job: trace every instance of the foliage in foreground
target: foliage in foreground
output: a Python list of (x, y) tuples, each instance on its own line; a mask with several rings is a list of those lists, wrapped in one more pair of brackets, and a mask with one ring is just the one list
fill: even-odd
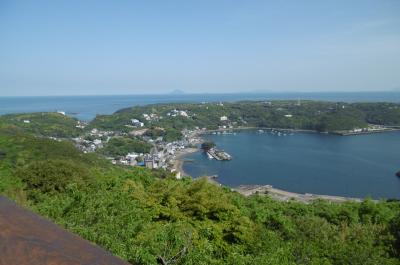
[(400, 203), (395, 201), (375, 203), (367, 200), (362, 203), (331, 204), (322, 200), (309, 205), (293, 202), (278, 202), (264, 196), (244, 197), (227, 189), (212, 185), (203, 180), (194, 181), (190, 179), (176, 180), (164, 172), (144, 169), (115, 167), (96, 157), (81, 154), (68, 143), (35, 138), (31, 136), (7, 131), (0, 131), (0, 183), (0, 192), (54, 221), (71, 231), (105, 248), (133, 264), (156, 264), (162, 260), (175, 264), (364, 264), (400, 264)]

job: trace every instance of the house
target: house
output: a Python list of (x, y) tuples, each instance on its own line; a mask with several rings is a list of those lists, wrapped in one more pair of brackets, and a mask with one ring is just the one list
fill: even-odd
[(149, 169), (157, 168), (156, 164), (154, 160), (155, 159), (146, 159), (144, 161), (146, 169), (147, 168), (151, 168)]
[(283, 116), (286, 116), (284, 117), (290, 118), (294, 116), (291, 114), (287, 114)]
[(131, 119), (132, 126), (133, 125), (137, 127), (143, 127), (144, 125), (144, 123), (137, 119)]
[(151, 119), (149, 115), (145, 113), (144, 112), (143, 116), (145, 120), (150, 120)]
[(227, 121), (228, 119), (228, 117), (226, 116), (221, 116), (220, 119), (220, 121)]
[(65, 116), (67, 114), (63, 111), (57, 111), (57, 113)]
[(179, 112), (180, 116), (187, 117), (188, 117), (188, 115), (186, 111), (181, 111)]
[(30, 120), (23, 120), (24, 123), (29, 124), (30, 122)]
[(96, 145), (100, 145), (102, 142), (103, 141), (99, 139), (95, 139), (94, 141), (93, 139), (93, 143)]

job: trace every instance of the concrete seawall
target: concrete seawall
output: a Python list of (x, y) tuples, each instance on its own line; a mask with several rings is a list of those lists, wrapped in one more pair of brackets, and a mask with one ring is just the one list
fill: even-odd
[[(287, 191), (275, 188), (270, 185), (241, 185), (230, 189), (247, 197), (256, 194), (268, 196), (276, 200), (285, 202), (293, 200), (304, 203), (309, 203), (315, 200), (324, 200), (337, 203), (350, 202), (361, 202), (364, 200), (360, 198), (345, 197), (341, 196), (323, 195), (307, 193), (304, 194)], [(215, 185), (221, 186), (223, 185), (216, 181), (215, 177), (209, 176), (204, 177), (211, 183)], [(378, 200), (372, 200), (376, 202)]]
[(285, 201), (294, 200), (306, 203), (316, 200), (320, 199), (340, 203), (350, 201), (356, 202), (360, 202), (363, 200), (359, 198), (344, 197), (340, 196), (322, 195), (307, 193), (303, 194), (291, 192), (279, 189), (274, 188), (270, 185), (242, 185), (237, 187), (232, 189), (232, 190), (236, 191), (245, 196), (250, 196), (256, 194), (262, 194), (270, 196), (270, 197), (280, 201)]

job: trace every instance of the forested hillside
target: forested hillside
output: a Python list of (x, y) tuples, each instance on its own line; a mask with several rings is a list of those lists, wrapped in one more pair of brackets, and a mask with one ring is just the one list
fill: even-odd
[(134, 264), (218, 264), (361, 264), (400, 264), (400, 203), (396, 201), (382, 201), (378, 203), (367, 200), (361, 203), (350, 202), (341, 204), (318, 201), (308, 205), (296, 202), (277, 202), (264, 195), (245, 197), (228, 189), (210, 184), (205, 180), (192, 180), (188, 178), (177, 180), (164, 171), (114, 166), (96, 154), (82, 154), (70, 142), (39, 138), (25, 130), (2, 124), (0, 128), (0, 193), (50, 219), (71, 231), (109, 250), (114, 254)]
[(0, 116), (0, 125), (3, 124), (11, 125), (23, 131), (35, 134), (35, 135), (42, 136), (54, 137), (63, 138), (75, 137), (82, 133), (82, 129), (78, 128), (77, 125), (79, 124), (78, 120), (65, 115), (59, 113), (43, 112), (38, 112), (36, 113), (12, 114)]
[[(111, 115), (99, 115), (90, 123), (90, 128), (99, 128), (107, 130), (114, 130), (129, 131), (130, 119), (141, 119), (147, 127), (154, 126), (179, 130), (196, 127), (214, 129), (225, 125), (261, 127), (314, 130), (322, 132), (331, 132), (341, 130), (351, 130), (355, 128), (365, 128), (368, 124), (383, 125), (400, 125), (400, 105), (393, 103), (352, 103), (309, 101), (242, 101), (244, 102), (204, 103), (195, 103), (159, 104), (134, 107), (120, 110)], [(154, 114), (154, 118), (144, 120), (144, 115)], [(184, 115), (180, 115), (181, 111), (184, 111)], [(221, 121), (221, 117), (227, 118)]]

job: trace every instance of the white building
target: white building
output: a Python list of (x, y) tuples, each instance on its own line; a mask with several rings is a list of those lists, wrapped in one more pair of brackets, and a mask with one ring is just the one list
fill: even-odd
[(226, 116), (221, 116), (220, 119), (220, 121), (227, 121), (228, 119), (228, 117)]
[(184, 117), (188, 117), (188, 115), (186, 111), (180, 111), (179, 114)]
[(96, 145), (99, 145), (103, 142), (99, 139), (95, 139), (94, 141), (93, 139), (93, 143)]
[(131, 122), (134, 126), (139, 127), (143, 127), (144, 125), (144, 123), (137, 119), (131, 119)]
[(151, 119), (149, 115), (145, 113), (144, 112), (143, 116), (145, 119), (146, 120), (150, 120)]

